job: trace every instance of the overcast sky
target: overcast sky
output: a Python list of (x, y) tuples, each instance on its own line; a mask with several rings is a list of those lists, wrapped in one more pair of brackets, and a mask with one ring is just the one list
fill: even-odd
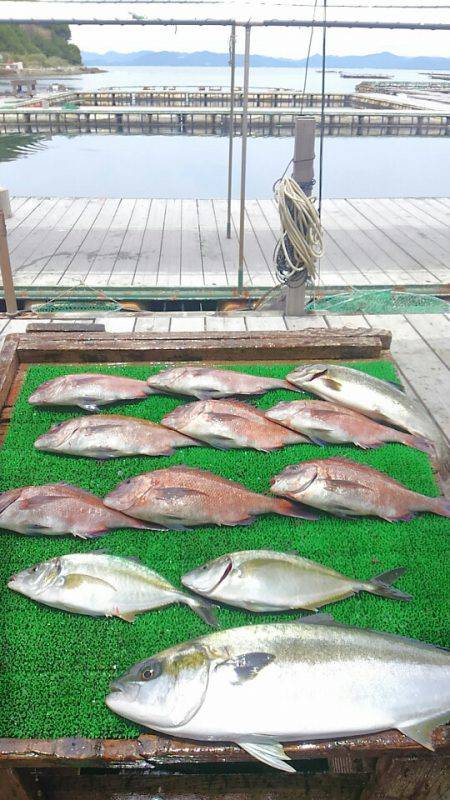
[[(168, 3), (158, 5), (142, 4), (88, 5), (68, 0), (64, 3), (57, 2), (21, 3), (1, 2), (6, 17), (21, 11), (47, 18), (69, 8), (68, 15), (129, 18), (132, 12), (151, 17), (209, 17), (234, 18), (242, 20), (262, 18), (311, 19), (314, 0), (267, 0), (259, 2), (240, 0), (216, 3), (198, 2), (180, 5)], [(99, 52), (111, 50), (126, 52), (141, 50), (172, 50), (185, 51), (206, 50), (227, 52), (229, 32), (227, 28), (211, 27), (132, 27), (88, 26), (72, 26), (72, 39), (81, 49)], [(450, 57), (450, 32), (335, 29), (328, 31), (327, 52), (331, 54), (362, 54), (387, 50), (402, 55), (437, 55)], [(328, 20), (345, 19), (428, 22), (450, 22), (450, 0), (392, 0), (391, 8), (386, 0), (328, 0)], [(305, 57), (310, 33), (305, 29), (272, 28), (252, 30), (252, 53), (295, 58)], [(313, 38), (312, 52), (320, 51), (322, 33), (316, 28)], [(321, 18), (323, 0), (319, 0), (317, 17)], [(238, 51), (243, 52), (242, 34), (238, 46)]]

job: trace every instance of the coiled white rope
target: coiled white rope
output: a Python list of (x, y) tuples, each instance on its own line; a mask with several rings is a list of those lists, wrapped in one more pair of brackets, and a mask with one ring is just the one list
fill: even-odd
[(306, 195), (299, 185), (292, 177), (284, 176), (275, 186), (275, 199), (278, 205), (282, 234), (276, 246), (274, 255), (278, 278), (283, 284), (297, 274), (306, 271), (305, 280), (307, 276), (313, 279), (316, 275), (316, 263), (323, 254), (323, 232), (319, 216), (313, 200)]

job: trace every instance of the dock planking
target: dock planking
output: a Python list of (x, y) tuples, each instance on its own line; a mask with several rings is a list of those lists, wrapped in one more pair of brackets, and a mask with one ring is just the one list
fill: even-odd
[[(92, 287), (179, 289), (194, 291), (226, 287), (230, 291), (236, 286), (238, 266), (239, 201), (232, 201), (231, 240), (226, 237), (226, 201), (189, 199), (23, 198), (12, 198), (13, 217), (7, 221), (8, 239), (15, 282), (21, 289), (38, 288), (61, 289), (83, 282)], [(322, 216), (325, 233), (325, 252), (320, 264), (320, 284), (327, 287), (414, 286), (434, 286), (448, 283), (450, 274), (450, 198), (369, 199), (324, 199)], [(247, 200), (245, 219), (244, 287), (271, 288), (276, 282), (273, 255), (279, 228), (278, 212), (273, 199)]]

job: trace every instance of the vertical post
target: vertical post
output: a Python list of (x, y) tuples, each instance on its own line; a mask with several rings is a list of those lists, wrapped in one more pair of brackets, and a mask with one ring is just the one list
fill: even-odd
[(236, 27), (234, 23), (231, 28), (230, 43), (230, 66), (231, 70), (230, 79), (230, 106), (229, 129), (228, 175), (227, 206), (227, 224), (226, 235), (229, 240), (231, 237), (231, 211), (232, 189), (233, 161), (233, 148), (234, 126), (234, 108), (235, 86), (235, 55), (236, 33)]
[(0, 265), (7, 313), (14, 314), (18, 311), (16, 298), (12, 276), (9, 249), (7, 239), (7, 233), (5, 221), (5, 213), (0, 209)]
[[(314, 117), (305, 117), (296, 118), (293, 166), (293, 177), (307, 195), (311, 195), (314, 176), (314, 166), (315, 122)], [(286, 316), (298, 316), (305, 313), (305, 286), (304, 275), (296, 274), (288, 280), (286, 298)]]
[(245, 205), (246, 181), (247, 142), (248, 122), (248, 102), (249, 80), (250, 42), (251, 27), (248, 23), (245, 27), (244, 75), (242, 123), (241, 164), (240, 206), (239, 235), (239, 253), (238, 276), (238, 291), (241, 292), (243, 288), (244, 250)]

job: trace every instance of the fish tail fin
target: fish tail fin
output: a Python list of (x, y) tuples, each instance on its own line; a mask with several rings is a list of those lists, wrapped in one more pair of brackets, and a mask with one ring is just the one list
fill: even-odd
[(405, 568), (398, 568), (380, 574), (371, 579), (368, 584), (369, 590), (372, 594), (378, 595), (387, 598), (408, 602), (412, 600), (412, 596), (392, 586), (392, 584), (400, 578), (405, 572)]
[(298, 393), (300, 393), (305, 390), (303, 390), (291, 383), (287, 380), (282, 380), (278, 383), (280, 383), (280, 388)]
[(309, 509), (300, 503), (282, 498), (271, 498), (273, 501), (271, 510), (283, 516), (302, 519), (313, 520), (317, 520), (318, 516)]
[(436, 449), (434, 443), (426, 438), (421, 436), (402, 433), (399, 439), (400, 442), (406, 445), (419, 450), (427, 454), (432, 460), (436, 460)]
[(216, 615), (214, 606), (206, 601), (185, 596), (184, 601), (191, 609), (195, 613), (208, 625), (212, 627), (219, 627), (219, 623)]
[(424, 503), (420, 510), (428, 511), (437, 515), (445, 517), (450, 518), (450, 499), (443, 496), (434, 498), (428, 497), (424, 498)]

